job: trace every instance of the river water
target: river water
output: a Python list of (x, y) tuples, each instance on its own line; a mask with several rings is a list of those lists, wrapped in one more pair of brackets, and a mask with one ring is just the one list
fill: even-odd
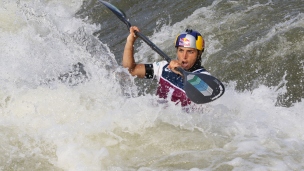
[[(1, 0), (0, 5), (0, 130), (0, 170), (7, 171), (20, 170), (62, 170), (66, 171), (125, 170), (189, 170), (193, 171), (248, 170), (269, 171), (304, 170), (304, 102), (304, 0), (279, 1), (275, 0), (238, 1), (220, 0), (211, 1), (193, 0), (184, 1), (180, 0), (155, 1), (145, 0), (122, 1), (116, 0), (108, 1), (126, 12), (131, 23), (140, 27), (141, 32), (172, 58), (175, 58), (174, 40), (177, 34), (187, 28), (198, 30), (203, 36), (206, 43), (202, 64), (227, 87), (225, 94), (216, 101), (201, 105), (192, 105), (196, 109), (189, 112), (171, 102), (161, 103), (155, 95), (155, 80), (141, 80), (131, 77), (121, 65), (122, 52), (128, 31), (125, 25), (105, 7), (96, 0), (77, 1), (71, 0)], [(151, 63), (162, 59), (139, 39), (135, 45), (135, 57), (138, 62)]]

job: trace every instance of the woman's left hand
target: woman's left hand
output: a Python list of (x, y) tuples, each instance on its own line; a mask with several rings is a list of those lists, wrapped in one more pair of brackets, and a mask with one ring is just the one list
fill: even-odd
[(169, 69), (175, 73), (181, 75), (182, 77), (182, 74), (176, 69), (179, 67), (181, 67), (180, 62), (179, 64), (178, 60), (171, 60), (171, 61), (168, 66)]

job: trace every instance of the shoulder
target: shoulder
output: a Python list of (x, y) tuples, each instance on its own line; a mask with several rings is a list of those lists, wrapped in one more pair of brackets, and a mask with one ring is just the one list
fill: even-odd
[(154, 75), (159, 79), (163, 71), (163, 68), (167, 66), (168, 64), (168, 62), (166, 61), (160, 61), (158, 62), (154, 62), (153, 65)]
[(200, 68), (192, 72), (195, 73), (200, 73), (204, 74), (211, 75), (202, 65)]
[(161, 61), (157, 62), (154, 62), (153, 65), (154, 68), (161, 68), (165, 66), (166, 65), (168, 65), (168, 62), (166, 61)]

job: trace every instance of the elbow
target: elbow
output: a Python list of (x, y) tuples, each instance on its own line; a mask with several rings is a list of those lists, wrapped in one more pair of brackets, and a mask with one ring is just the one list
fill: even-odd
[(133, 72), (134, 74), (134, 66), (130, 65), (127, 65), (123, 64), (122, 66), (127, 69), (128, 69), (128, 72), (133, 76), (134, 76)]

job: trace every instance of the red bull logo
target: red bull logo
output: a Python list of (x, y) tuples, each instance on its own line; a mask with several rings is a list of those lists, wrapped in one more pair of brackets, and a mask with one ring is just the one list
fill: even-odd
[(179, 46), (188, 47), (190, 47), (190, 40), (186, 38), (180, 38), (179, 42)]

